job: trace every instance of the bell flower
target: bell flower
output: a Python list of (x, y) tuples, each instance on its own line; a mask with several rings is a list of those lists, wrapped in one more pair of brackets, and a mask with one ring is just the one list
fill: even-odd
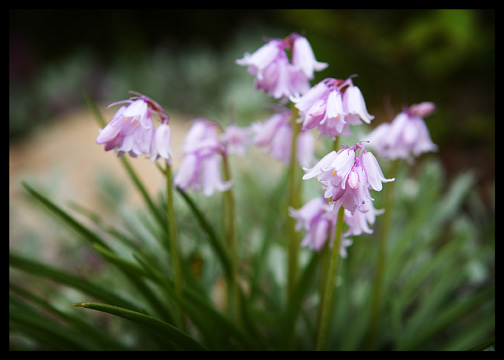
[(387, 159), (391, 160), (400, 158), (409, 161), (425, 152), (437, 151), (438, 147), (432, 141), (423, 117), (428, 115), (435, 109), (435, 105), (430, 102), (425, 102), (418, 104), (414, 104), (410, 108), (406, 108), (394, 118), (391, 123), (382, 123), (367, 135), (364, 139), (369, 141), (369, 146), (373, 148), (377, 154)]
[(343, 80), (331, 78), (327, 78), (314, 86), (307, 92), (303, 95), (293, 96), (290, 99), (299, 111), (301, 117), (302, 129), (308, 129), (317, 128), (321, 134), (324, 134), (333, 139), (340, 135), (347, 136), (353, 136), (349, 129), (349, 125), (358, 125), (363, 121), (368, 123), (375, 117), (368, 113), (365, 104), (362, 94), (359, 88), (353, 85), (351, 79)]
[[(324, 198), (320, 196), (309, 201), (299, 209), (288, 208), (290, 216), (296, 220), (295, 231), (305, 230), (305, 235), (301, 243), (301, 247), (308, 247), (313, 250), (320, 251), (328, 240), (331, 247), (333, 246), (336, 223), (336, 216), (332, 210), (332, 206), (328, 204)], [(347, 239), (345, 235), (340, 243), (340, 254), (343, 258), (347, 256), (346, 248), (352, 244), (352, 240)]]
[(114, 150), (121, 156), (125, 153), (129, 153), (133, 157), (150, 153), (150, 149), (153, 133), (153, 125), (149, 108), (142, 98), (132, 102), (127, 106), (122, 106), (115, 114), (110, 122), (100, 132), (96, 140), (96, 144), (105, 144), (105, 151)]
[[(365, 147), (360, 143), (350, 147), (345, 146), (337, 152), (333, 151), (325, 156), (311, 169), (303, 168), (306, 172), (302, 179), (306, 180), (315, 177), (321, 182), (325, 190), (324, 197), (332, 200), (335, 212), (341, 206), (353, 213), (357, 210), (364, 212), (371, 210), (371, 201), (374, 201), (369, 192), (370, 188), (376, 191), (382, 191), (382, 183), (394, 181), (394, 179), (386, 179), (376, 159), (372, 153), (366, 151)], [(356, 153), (359, 148), (360, 154)]]
[(346, 209), (345, 208), (344, 218), (345, 222), (348, 226), (347, 232), (343, 234), (343, 237), (353, 236), (357, 236), (363, 234), (363, 233), (372, 234), (373, 230), (371, 227), (374, 223), (377, 215), (384, 213), (384, 209), (376, 210), (370, 202), (368, 211), (364, 212), (358, 211), (352, 212)]
[[(277, 99), (281, 98), (286, 99), (292, 96), (305, 93), (310, 89), (309, 81), (313, 78), (313, 72), (324, 69), (327, 65), (316, 61), (313, 51), (307, 40), (303, 37), (294, 33), (283, 39), (271, 39), (264, 45), (252, 54), (247, 53), (240, 59), (236, 60), (237, 65), (247, 66), (249, 73), (255, 76), (255, 85), (257, 89), (262, 91)], [(289, 59), (287, 51), (292, 51), (292, 63)]]
[(292, 64), (297, 67), (299, 67), (308, 79), (310, 80), (314, 78), (314, 71), (320, 71), (325, 69), (329, 65), (326, 63), (320, 62), (316, 60), (315, 56), (310, 44), (306, 38), (302, 36), (297, 34), (293, 34), (292, 57)]
[(151, 144), (151, 155), (150, 160), (153, 161), (160, 157), (164, 158), (168, 162), (170, 163), (170, 160), (173, 156), (171, 148), (171, 131), (170, 126), (166, 123), (162, 123), (156, 128)]
[[(252, 137), (252, 143), (259, 148), (262, 148), (274, 158), (288, 165), (290, 160), (292, 148), (292, 126), (291, 121), (292, 113), (286, 109), (282, 109), (263, 122), (256, 122), (251, 125)], [(296, 155), (296, 159), (301, 166), (309, 166), (313, 163), (314, 157), (315, 142), (311, 133), (307, 131), (301, 131), (297, 138)]]
[[(109, 123), (103, 129), (99, 130), (99, 134), (96, 140), (96, 144), (104, 144), (106, 151), (115, 150), (121, 157), (124, 153), (128, 153), (133, 157), (140, 155), (150, 155), (152, 162), (160, 156), (164, 158), (168, 161), (171, 156), (171, 135), (168, 123), (169, 118), (162, 107), (153, 100), (143, 94), (133, 93), (136, 95), (128, 99), (110, 104), (109, 107), (120, 104), (126, 104), (119, 108)], [(157, 114), (161, 120), (161, 125), (155, 130), (152, 118), (152, 114)]]
[(186, 191), (190, 188), (196, 191), (203, 191), (204, 196), (210, 196), (216, 191), (227, 191), (231, 186), (231, 181), (222, 181), (221, 169), (222, 155), (224, 151), (224, 145), (219, 141), (217, 131), (217, 125), (205, 119), (198, 119), (191, 127), (185, 139), (183, 147), (184, 152), (182, 161), (173, 181), (174, 185), (184, 191)]

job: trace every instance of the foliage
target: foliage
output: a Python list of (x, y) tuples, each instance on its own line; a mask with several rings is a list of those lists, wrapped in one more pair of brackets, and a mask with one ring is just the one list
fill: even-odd
[[(96, 215), (75, 206), (73, 210), (66, 210), (27, 183), (22, 184), (32, 197), (63, 224), (70, 228), (81, 241), (81, 246), (89, 248), (101, 257), (104, 266), (116, 270), (108, 277), (84, 277), (15, 252), (10, 252), (10, 349), (79, 350), (282, 350), (309, 350), (313, 348), (317, 309), (321, 254), (301, 249), (300, 277), (292, 296), (286, 297), (285, 217), (280, 205), (286, 194), (281, 185), (283, 173), (265, 182), (237, 166), (235, 173), (236, 189), (245, 189), (237, 197), (241, 309), (240, 324), (226, 308), (223, 284), (229, 270), (223, 245), (220, 214), (210, 210), (220, 199), (194, 199), (192, 194), (176, 192), (175, 207), (179, 229), (184, 244), (181, 258), (184, 287), (183, 301), (174, 290), (169, 251), (160, 244), (167, 235), (164, 226), (164, 195), (154, 199), (142, 189), (149, 214), (137, 213), (143, 220), (143, 229), (131, 229), (131, 224), (106, 224)], [(392, 216), (392, 230), (387, 253), (388, 258), (376, 350), (467, 350), (483, 343), (486, 350), (493, 342), (483, 342), (493, 336), (495, 324), (494, 249), (493, 219), (475, 211), (477, 202), (473, 189), (475, 178), (471, 173), (462, 174), (448, 183), (437, 158), (427, 158), (416, 170), (416, 174), (405, 164), (399, 168), (395, 200)], [(367, 347), (370, 316), (370, 301), (376, 262), (376, 236), (363, 234), (349, 249), (350, 256), (343, 260), (337, 284), (329, 346), (330, 350), (361, 350)], [(50, 299), (67, 287), (80, 293), (83, 302), (56, 307)], [(187, 326), (184, 332), (173, 325), (177, 306), (182, 306)], [(139, 190), (144, 188), (123, 156), (126, 172)], [(93, 221), (93, 225), (86, 225), (77, 217), (84, 213)], [(93, 317), (80, 307), (109, 314)], [(158, 243), (138, 235), (146, 230)], [(381, 223), (378, 217), (375, 231), (379, 234)], [(378, 209), (384, 199), (377, 195)], [(304, 195), (316, 190), (307, 186)], [(84, 259), (77, 258), (73, 261), (85, 263)]]

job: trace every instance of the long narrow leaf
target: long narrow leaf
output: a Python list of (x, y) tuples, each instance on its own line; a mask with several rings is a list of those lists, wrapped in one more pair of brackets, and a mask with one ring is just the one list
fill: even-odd
[(24, 181), (22, 184), (25, 189), (47, 209), (53, 214), (60, 219), (73, 230), (78, 234), (85, 240), (91, 244), (95, 243), (99, 244), (103, 247), (109, 249), (109, 247), (99, 236), (75, 219), (65, 211), (39, 192), (26, 183)]
[(95, 249), (110, 262), (114, 264), (121, 269), (128, 279), (135, 287), (138, 291), (138, 293), (143, 295), (160, 317), (169, 322), (172, 318), (170, 313), (162, 302), (147, 285), (144, 283), (142, 278), (147, 277), (144, 270), (128, 260), (124, 259), (109, 251), (95, 244)]
[(493, 346), (495, 345), (495, 337), (493, 337), (483, 342), (482, 343), (468, 349), (467, 351), (482, 351), (487, 350)]
[(40, 277), (47, 279), (52, 280), (80, 291), (94, 298), (113, 304), (130, 308), (137, 309), (138, 307), (129, 301), (118, 295), (108, 290), (90, 282), (68, 273), (63, 270), (47, 265), (11, 252), (9, 255), (9, 265), (11, 266)]
[(202, 228), (208, 236), (208, 239), (213, 250), (214, 250), (220, 261), (224, 271), (227, 277), (230, 278), (231, 274), (231, 265), (230, 260), (227, 253), (223, 247), (223, 244), (212, 225), (209, 222), (189, 195), (182, 190), (177, 188), (178, 193), (180, 194), (187, 204), (195, 216), (198, 222)]
[(173, 284), (171, 280), (140, 258), (135, 256), (136, 259), (153, 280), (157, 282), (162, 290), (173, 300), (180, 304), (183, 308), (185, 312), (195, 324), (200, 324), (200, 319), (203, 314), (205, 318), (210, 319), (215, 331), (220, 331), (222, 336), (226, 336), (235, 339), (244, 347), (254, 349), (258, 348), (256, 342), (248, 336), (239, 328), (232, 323), (220, 313), (203, 298), (190, 288), (184, 288), (184, 298), (180, 299), (175, 293)]
[(104, 304), (84, 302), (72, 304), (76, 307), (81, 307), (95, 310), (111, 314), (131, 321), (141, 325), (161, 335), (166, 337), (167, 340), (175, 344), (184, 350), (190, 350), (199, 351), (206, 350), (206, 348), (198, 342), (173, 326), (157, 318), (138, 312), (116, 306)]
[(116, 339), (105, 332), (99, 327), (94, 326), (88, 322), (84, 321), (81, 317), (78, 317), (58, 309), (45, 299), (35, 294), (34, 293), (12, 283), (9, 283), (9, 289), (20, 296), (29, 301), (32, 302), (53, 316), (55, 316), (70, 327), (78, 331), (86, 337), (92, 339), (102, 350), (128, 350), (128, 348)]

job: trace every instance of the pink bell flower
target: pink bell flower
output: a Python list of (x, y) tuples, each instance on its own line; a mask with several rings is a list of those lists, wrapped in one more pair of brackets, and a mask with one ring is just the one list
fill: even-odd
[[(128, 153), (133, 157), (140, 155), (150, 155), (152, 162), (160, 156), (164, 158), (168, 161), (172, 155), (171, 150), (171, 134), (168, 122), (169, 118), (161, 106), (147, 96), (135, 93), (137, 95), (129, 99), (110, 104), (108, 107), (119, 104), (128, 104), (120, 107), (111, 120), (100, 132), (96, 140), (96, 144), (104, 144), (106, 151), (115, 150), (121, 157), (124, 153)], [(152, 114), (157, 114), (161, 120), (161, 125), (155, 130), (152, 118)]]
[(156, 128), (151, 144), (151, 155), (150, 160), (154, 161), (160, 157), (164, 158), (169, 164), (173, 156), (171, 148), (171, 131), (170, 127), (168, 123), (162, 123)]
[(297, 34), (293, 34), (292, 57), (292, 64), (295, 66), (300, 68), (306, 77), (311, 81), (314, 77), (314, 71), (321, 71), (328, 67), (327, 63), (320, 62), (316, 60), (314, 53), (310, 44), (306, 38), (302, 36)]
[(105, 151), (113, 150), (117, 151), (119, 156), (128, 153), (134, 157), (145, 154), (149, 154), (153, 134), (154, 130), (151, 118), (151, 112), (146, 102), (142, 98), (132, 102), (127, 106), (121, 107), (115, 114), (110, 122), (100, 132), (96, 140), (96, 144), (105, 144)]
[(203, 191), (204, 196), (211, 196), (216, 191), (222, 192), (228, 190), (231, 186), (231, 181), (222, 181), (221, 169), (222, 155), (224, 151), (224, 145), (219, 141), (217, 131), (217, 125), (205, 119), (198, 119), (193, 125), (186, 136), (183, 148), (184, 152), (182, 161), (173, 182), (175, 186), (185, 191), (191, 188), (196, 191)]
[[(283, 39), (272, 39), (252, 54), (246, 53), (243, 58), (236, 60), (237, 65), (247, 66), (250, 74), (255, 76), (255, 85), (257, 89), (262, 91), (277, 99), (284, 98), (304, 93), (308, 91), (310, 87), (309, 82), (313, 77), (313, 72), (324, 69), (328, 65), (316, 61), (313, 51), (307, 40), (303, 37), (294, 33)], [(290, 62), (286, 51), (292, 50), (292, 62)]]
[[(328, 240), (331, 247), (333, 246), (336, 223), (336, 216), (332, 210), (332, 206), (322, 197), (316, 197), (308, 202), (299, 209), (288, 208), (290, 216), (296, 220), (295, 231), (305, 230), (305, 235), (301, 243), (301, 247), (308, 247), (313, 250), (320, 251)], [(340, 255), (345, 258), (347, 255), (346, 248), (352, 244), (352, 241), (343, 236), (340, 245)]]
[(364, 212), (358, 211), (352, 212), (346, 209), (344, 215), (345, 222), (348, 226), (347, 232), (343, 234), (343, 237), (353, 236), (357, 236), (363, 234), (363, 233), (372, 234), (373, 230), (371, 227), (374, 223), (377, 215), (384, 213), (384, 209), (379, 210), (375, 209), (371, 201), (368, 211)]
[(425, 102), (418, 104), (414, 104), (410, 108), (406, 108), (394, 118), (391, 123), (382, 123), (366, 136), (364, 140), (369, 141), (369, 146), (373, 148), (377, 154), (387, 159), (391, 160), (400, 158), (409, 161), (425, 152), (437, 151), (438, 147), (432, 141), (423, 117), (428, 115), (435, 109), (435, 105), (430, 102)]
[[(370, 195), (369, 190), (372, 189), (378, 191), (382, 191), (382, 183), (395, 180), (385, 178), (379, 165), (376, 159), (372, 153), (366, 151), (363, 145), (359, 143), (351, 147), (345, 146), (337, 152), (333, 151), (328, 154), (319, 161), (313, 168), (309, 169), (305, 168), (306, 174), (302, 177), (305, 180), (315, 177), (321, 182), (325, 190), (324, 197), (332, 199), (335, 212), (341, 206), (353, 213), (356, 209), (362, 212), (370, 211), (371, 207), (371, 201), (375, 201)], [(357, 149), (361, 149), (359, 155), (356, 154)]]
[(312, 249), (319, 251), (326, 242), (328, 238), (334, 230), (336, 219), (331, 210), (331, 208), (322, 197), (316, 197), (308, 202), (299, 209), (289, 208), (289, 213), (292, 218), (296, 219), (295, 231), (305, 230), (305, 235), (301, 243), (302, 248), (306, 246)]
[[(288, 109), (284, 109), (274, 114), (262, 123), (256, 122), (251, 125), (252, 137), (252, 143), (256, 146), (263, 149), (274, 158), (286, 164), (289, 164), (292, 150), (292, 127), (291, 120), (292, 114)], [(315, 142), (312, 134), (307, 131), (301, 131), (297, 138), (296, 159), (301, 166), (310, 166), (314, 160), (314, 156)]]
[(369, 123), (375, 117), (368, 113), (362, 94), (359, 88), (353, 85), (351, 78), (345, 81), (331, 78), (327, 78), (314, 86), (305, 94), (291, 97), (290, 100), (294, 103), (300, 114), (302, 123), (302, 130), (317, 128), (321, 134), (324, 134), (333, 139), (339, 136), (352, 136), (348, 125), (359, 125), (362, 121)]
[(343, 106), (346, 113), (346, 120), (349, 124), (356, 125), (360, 124), (361, 120), (369, 125), (374, 116), (368, 113), (365, 101), (361, 91), (357, 86), (355, 86), (351, 83), (346, 89), (343, 95)]

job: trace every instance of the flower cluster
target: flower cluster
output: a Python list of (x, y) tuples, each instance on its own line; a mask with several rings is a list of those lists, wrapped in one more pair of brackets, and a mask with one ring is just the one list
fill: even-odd
[[(270, 39), (256, 51), (236, 60), (237, 64), (246, 66), (255, 79), (256, 88), (284, 102), (289, 100), (298, 116), (282, 105), (276, 106), (276, 112), (263, 122), (255, 122), (245, 128), (231, 124), (221, 131), (217, 124), (206, 119), (197, 119), (186, 136), (183, 148), (182, 161), (173, 182), (180, 189), (202, 191), (206, 197), (217, 191), (227, 191), (231, 186), (231, 181), (222, 180), (221, 170), (222, 158), (231, 153), (245, 156), (249, 146), (254, 145), (285, 164), (290, 163), (292, 148), (296, 149), (295, 159), (306, 172), (302, 179), (318, 178), (324, 192), (323, 197), (311, 200), (301, 209), (289, 209), (290, 215), (298, 221), (297, 230), (303, 229), (307, 232), (302, 244), (318, 251), (324, 245), (329, 233), (334, 232), (336, 214), (342, 206), (345, 210), (344, 220), (349, 230), (343, 234), (340, 251), (343, 257), (352, 241), (345, 238), (370, 232), (376, 216), (384, 212), (374, 208), (370, 190), (382, 191), (382, 184), (394, 180), (385, 177), (375, 156), (364, 147), (364, 141), (386, 159), (407, 158), (438, 149), (432, 142), (423, 118), (435, 110), (434, 103), (425, 102), (405, 108), (390, 124), (380, 124), (360, 142), (352, 146), (343, 145), (339, 151), (332, 151), (317, 162), (314, 155), (315, 141), (312, 130), (318, 131), (320, 135), (334, 139), (344, 136), (352, 136), (350, 125), (370, 124), (374, 117), (368, 111), (360, 88), (353, 83), (353, 76), (346, 79), (327, 78), (310, 87), (315, 71), (326, 69), (327, 63), (317, 61), (308, 40), (295, 32), (283, 39)], [(105, 145), (105, 151), (114, 150), (121, 156), (126, 153), (134, 157), (146, 154), (152, 162), (161, 157), (169, 163), (172, 156), (169, 118), (161, 106), (147, 96), (137, 94), (129, 99), (111, 105), (124, 104), (117, 111), (108, 125), (100, 131), (95, 143)], [(154, 113), (160, 118), (160, 122), (156, 129), (152, 118)], [(300, 123), (299, 133), (294, 137), (293, 126)]]
[[(360, 143), (350, 147), (345, 146), (337, 152), (333, 151), (325, 156), (311, 169), (304, 169), (308, 172), (303, 176), (304, 180), (316, 177), (322, 184), (325, 190), (324, 197), (332, 200), (333, 207), (336, 211), (341, 206), (353, 213), (357, 210), (365, 213), (371, 209), (371, 203), (374, 199), (370, 195), (369, 190), (372, 189), (378, 191), (382, 190), (382, 183), (395, 180), (385, 178), (379, 165), (375, 157), (371, 152), (367, 152), (364, 146)], [(361, 150), (357, 156), (357, 149)]]
[(349, 129), (349, 125), (358, 125), (364, 122), (369, 124), (374, 117), (368, 113), (363, 95), (358, 87), (354, 85), (351, 79), (343, 80), (328, 78), (313, 86), (305, 95), (292, 97), (291, 100), (299, 111), (302, 117), (302, 130), (317, 128), (320, 132), (334, 139), (338, 136), (353, 136)]
[[(298, 34), (294, 33), (283, 39), (271, 39), (264, 45), (252, 54), (246, 53), (242, 59), (235, 60), (237, 64), (248, 67), (249, 73), (255, 76), (255, 83), (256, 89), (263, 91), (276, 99), (285, 98), (295, 95), (302, 94), (308, 91), (310, 87), (309, 82), (314, 76), (314, 71), (320, 71), (326, 68), (328, 64), (317, 61), (310, 45), (306, 38)], [(290, 62), (286, 51), (291, 51), (292, 54)]]
[(431, 140), (428, 129), (424, 121), (423, 117), (430, 115), (435, 109), (435, 105), (431, 102), (423, 102), (403, 109), (403, 111), (396, 116), (391, 123), (384, 123), (379, 125), (370, 133), (365, 138), (376, 151), (378, 155), (391, 160), (400, 158), (411, 161), (413, 157), (417, 157), (423, 153), (437, 150), (437, 146)]
[[(292, 150), (292, 112), (287, 109), (281, 109), (263, 122), (256, 122), (252, 124), (251, 128), (253, 136), (253, 144), (271, 154), (272, 157), (286, 164), (289, 163)], [(315, 141), (312, 133), (304, 130), (297, 136), (296, 157), (298, 163), (302, 166), (310, 166), (314, 160), (314, 151)]]
[(224, 144), (219, 138), (216, 124), (206, 119), (197, 119), (190, 129), (186, 136), (183, 148), (183, 159), (179, 169), (174, 179), (174, 185), (185, 191), (190, 188), (198, 191), (202, 190), (205, 196), (210, 196), (216, 191), (227, 191), (231, 186), (231, 182), (222, 180), (221, 169), (222, 156), (225, 150)]
[[(120, 107), (115, 114), (110, 122), (100, 132), (96, 140), (96, 144), (103, 144), (106, 151), (115, 150), (121, 157), (124, 153), (128, 153), (133, 157), (140, 155), (149, 155), (152, 162), (160, 156), (169, 162), (172, 156), (171, 147), (171, 133), (169, 125), (169, 118), (161, 106), (147, 96), (138, 94), (130, 99), (114, 103), (108, 107), (119, 104), (127, 104)], [(152, 114), (157, 114), (160, 118), (160, 124), (155, 130), (152, 118)]]
[[(336, 218), (332, 211), (332, 207), (321, 197), (317, 197), (307, 202), (302, 208), (298, 209), (289, 208), (289, 212), (290, 216), (297, 220), (295, 228), (298, 231), (305, 230), (305, 235), (301, 243), (301, 247), (306, 247), (318, 251), (322, 249), (329, 238), (331, 248), (334, 241), (334, 235), (336, 224)], [(352, 244), (352, 240), (348, 239), (344, 238), (340, 243), (340, 254), (343, 258), (347, 256), (346, 248)]]

